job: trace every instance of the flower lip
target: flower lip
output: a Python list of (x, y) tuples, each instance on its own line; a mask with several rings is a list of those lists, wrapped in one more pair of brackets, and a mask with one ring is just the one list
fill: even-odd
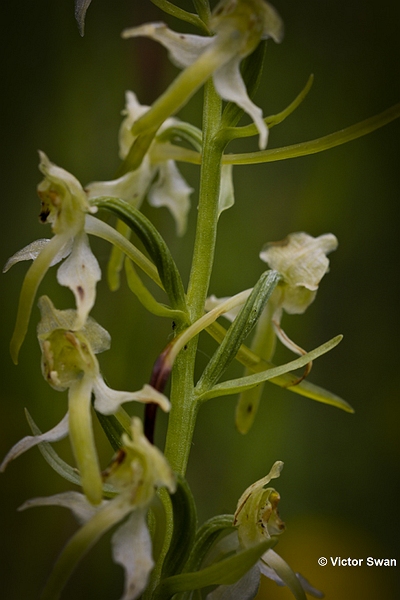
[(278, 290), (281, 294), (278, 311), (282, 309), (291, 314), (302, 314), (314, 299), (320, 282), (323, 276), (328, 272), (329, 266), (328, 254), (336, 249), (338, 245), (337, 237), (330, 233), (321, 235), (315, 238), (304, 232), (297, 232), (289, 235), (282, 241), (267, 244), (260, 253), (260, 258), (272, 268), (277, 270), (283, 276)]

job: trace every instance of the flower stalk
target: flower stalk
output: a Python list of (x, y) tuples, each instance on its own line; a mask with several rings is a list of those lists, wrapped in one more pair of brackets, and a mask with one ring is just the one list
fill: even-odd
[[(217, 231), (218, 207), (223, 147), (214, 143), (220, 124), (222, 102), (210, 80), (205, 86), (203, 121), (203, 136), (204, 140), (203, 161), (201, 167), (198, 215), (194, 248), (187, 298), (187, 304), (192, 323), (202, 317), (213, 265)], [(166, 441), (165, 454), (173, 469), (181, 475), (185, 475), (198, 409), (194, 393), (194, 366), (197, 347), (197, 337), (188, 341), (186, 349), (177, 356), (172, 373), (171, 396), (171, 410)]]

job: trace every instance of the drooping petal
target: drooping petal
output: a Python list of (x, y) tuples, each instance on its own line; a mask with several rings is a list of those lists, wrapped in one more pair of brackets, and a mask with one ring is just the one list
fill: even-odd
[(260, 149), (265, 149), (268, 139), (268, 129), (266, 124), (263, 119), (263, 111), (253, 103), (248, 96), (246, 88), (240, 72), (240, 68), (241, 56), (234, 56), (232, 59), (218, 69), (213, 76), (214, 85), (218, 93), (224, 100), (233, 102), (245, 111), (253, 120), (259, 132), (259, 145)]
[(77, 21), (80, 34), (82, 37), (84, 34), (84, 29), (86, 12), (92, 0), (75, 0), (75, 17)]
[[(198, 36), (199, 40), (194, 43), (198, 46), (198, 58), (186, 67), (162, 95), (153, 103), (152, 107), (132, 125), (132, 134), (136, 136), (150, 131), (154, 132), (165, 122), (167, 118), (177, 113), (189, 100), (195, 93), (213, 74), (217, 70), (237, 54), (237, 41), (231, 37), (221, 39), (218, 35), (211, 38), (202, 38)], [(162, 24), (149, 24), (148, 33), (141, 28), (135, 29), (135, 35), (148, 35), (153, 38), (154, 30)]]
[(57, 279), (60, 284), (64, 286), (69, 287), (75, 296), (77, 308), (77, 318), (73, 329), (79, 329), (83, 327), (89, 313), (95, 302), (96, 288), (96, 284), (101, 278), (101, 271), (98, 262), (90, 248), (86, 233), (82, 232), (75, 237), (71, 254), (59, 268), (57, 274)]
[(189, 197), (193, 190), (184, 180), (176, 166), (174, 161), (169, 160), (158, 165), (159, 175), (157, 180), (151, 187), (148, 194), (149, 203), (153, 206), (157, 207), (164, 206), (168, 207), (176, 221), (177, 233), (180, 236), (184, 234), (187, 226), (187, 216), (190, 209), (190, 204)]
[(300, 582), (293, 571), (285, 561), (274, 551), (270, 549), (263, 555), (261, 560), (274, 570), (282, 581), (284, 582), (291, 591), (297, 600), (307, 600), (305, 593)]
[[(112, 527), (122, 520), (132, 509), (125, 497), (117, 496), (113, 499), (108, 501), (95, 512), (94, 516), (90, 519), (77, 531), (64, 548), (50, 575), (43, 592), (43, 598), (58, 598), (62, 590), (69, 578), (81, 559), (98, 540), (103, 535)], [(28, 506), (40, 506), (40, 498), (36, 504), (34, 502)]]
[(33, 436), (27, 436), (23, 438), (13, 446), (4, 459), (0, 466), (0, 472), (4, 472), (8, 464), (26, 451), (42, 442), (50, 442), (50, 443), (58, 441), (66, 437), (69, 431), (68, 420), (68, 412), (57, 425), (49, 431), (39, 435)]
[(23, 505), (19, 507), (19, 511), (25, 510), (32, 507), (43, 506), (62, 506), (70, 509), (76, 519), (80, 524), (84, 524), (92, 518), (101, 507), (106, 505), (108, 501), (104, 500), (100, 505), (96, 507), (89, 503), (86, 497), (79, 492), (73, 491), (68, 491), (48, 497), (40, 497), (28, 500)]
[(306, 578), (299, 573), (296, 573), (296, 576), (305, 592), (310, 595), (319, 599), (324, 597), (324, 593), (312, 586)]
[[(50, 239), (38, 239), (15, 253), (14, 255), (9, 258), (3, 269), (3, 273), (5, 273), (14, 265), (19, 262), (27, 260), (35, 260), (44, 248), (50, 241)], [(65, 245), (54, 257), (50, 265), (50, 267), (56, 264), (65, 258), (70, 254), (72, 246), (72, 240), (69, 240)]]
[(175, 65), (181, 68), (185, 68), (193, 63), (210, 43), (214, 40), (208, 37), (190, 34), (177, 33), (170, 29), (163, 22), (152, 23), (144, 24), (138, 27), (126, 29), (122, 33), (122, 38), (141, 37), (148, 37), (162, 44), (168, 50), (170, 59)]
[(94, 437), (91, 414), (91, 403), (92, 381), (91, 377), (86, 374), (70, 386), (69, 393), (69, 421), (70, 439), (75, 458), (80, 472), (83, 491), (90, 502), (95, 505), (100, 503), (102, 499), (102, 481)]
[(277, 585), (281, 586), (285, 586), (284, 582), (271, 567), (269, 567), (261, 558), (259, 562), (259, 567), (261, 574), (275, 582)]
[(99, 373), (93, 383), (93, 388), (95, 396), (95, 408), (101, 413), (107, 415), (114, 414), (123, 403), (132, 401), (136, 401), (144, 403), (156, 403), (167, 413), (170, 409), (170, 401), (162, 394), (146, 383), (141, 390), (134, 392), (117, 391), (108, 387)]
[(260, 571), (257, 563), (253, 568), (248, 571), (243, 577), (233, 584), (229, 585), (220, 585), (207, 595), (206, 600), (252, 600), (256, 597), (260, 583)]
[(151, 540), (146, 521), (146, 511), (142, 510), (138, 510), (131, 513), (127, 521), (121, 526), (117, 530), (112, 538), (112, 549), (114, 562), (122, 566), (125, 572), (124, 593), (120, 600), (135, 600), (143, 592), (147, 585), (149, 575), (154, 565)]

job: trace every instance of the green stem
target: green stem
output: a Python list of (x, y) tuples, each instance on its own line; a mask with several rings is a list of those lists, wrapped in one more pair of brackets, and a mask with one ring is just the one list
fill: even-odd
[[(187, 303), (192, 323), (203, 315), (213, 264), (216, 239), (221, 165), (223, 146), (215, 142), (216, 134), (219, 129), (221, 114), (221, 100), (215, 91), (212, 82), (208, 81), (205, 87), (205, 96), (203, 122), (204, 145), (200, 181), (200, 192), (197, 227), (192, 265), (187, 297)], [(180, 353), (175, 362), (172, 377), (171, 399), (172, 407), (170, 415), (166, 441), (165, 454), (172, 468), (183, 476), (186, 470), (198, 409), (194, 393), (194, 368), (197, 346), (197, 336)]]

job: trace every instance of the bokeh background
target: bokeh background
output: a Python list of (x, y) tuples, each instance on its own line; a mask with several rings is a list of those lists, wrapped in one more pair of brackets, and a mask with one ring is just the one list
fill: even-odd
[[(309, 349), (341, 332), (345, 338), (339, 347), (315, 364), (309, 380), (335, 391), (354, 406), (353, 416), (268, 384), (255, 426), (246, 437), (236, 432), (233, 420), (235, 397), (210, 401), (200, 412), (188, 475), (198, 506), (201, 521), (217, 513), (234, 511), (239, 494), (251, 483), (266, 474), (275, 460), (283, 460), (286, 466), (276, 486), (281, 495), (281, 514), (288, 526), (277, 550), (326, 594), (327, 600), (396, 600), (400, 592), (397, 568), (317, 566), (319, 556), (399, 558), (399, 268), (400, 244), (398, 211), (399, 193), (400, 121), (364, 138), (321, 154), (278, 163), (235, 168), (236, 205), (221, 216), (212, 291), (218, 295), (230, 295), (254, 284), (264, 266), (257, 256), (264, 242), (283, 239), (289, 232), (304, 230), (313, 235), (335, 232), (340, 243), (315, 301), (304, 316), (286, 316), (282, 325), (297, 343)], [(39, 180), (37, 149), (45, 150), (51, 160), (75, 174), (83, 182), (112, 178), (118, 165), (117, 136), (126, 89), (134, 89), (142, 103), (152, 103), (176, 73), (162, 48), (147, 40), (121, 41), (120, 31), (127, 26), (164, 18), (159, 10), (146, 0), (94, 0), (88, 11), (85, 38), (79, 36), (74, 19), (72, 0), (23, 0), (17, 3), (1, 3), (1, 158), (2, 204), (0, 262), (34, 239), (49, 235), (38, 222), (39, 203), (35, 189)], [(315, 84), (305, 103), (284, 123), (270, 132), (270, 148), (322, 136), (382, 111), (400, 100), (400, 10), (398, 2), (278, 0), (274, 3), (286, 23), (286, 36), (282, 45), (268, 44), (265, 69), (257, 100), (267, 115), (285, 108), (314, 72)], [(6, 600), (35, 600), (59, 552), (76, 527), (68, 511), (60, 508), (40, 508), (20, 513), (15, 510), (29, 497), (54, 494), (68, 488), (34, 449), (9, 466), (0, 479), (0, 591)], [(52, 427), (66, 411), (66, 395), (51, 390), (41, 377), (35, 329), (39, 311), (34, 312), (18, 368), (12, 364), (8, 351), (20, 288), (27, 265), (19, 264), (1, 278), (0, 310), (1, 328), (0, 456), (29, 431), (23, 412), (26, 406), (43, 431)], [(113, 334), (113, 348), (100, 359), (103, 370), (112, 388), (137, 389), (148, 379), (154, 359), (169, 339), (171, 325), (147, 314), (124, 286), (113, 295), (102, 280), (93, 316)], [(63, 598), (110, 600), (122, 594), (122, 569), (112, 564), (107, 535), (86, 557), (65, 590)], [(196, 192), (186, 237), (176, 239), (172, 219), (165, 209), (142, 208), (164, 234), (187, 282), (196, 216)], [(54, 268), (41, 285), (40, 293), (48, 293), (59, 308), (73, 306), (70, 291), (57, 288)], [(199, 125), (202, 96), (199, 92), (179, 115)], [(271, 582), (263, 583), (260, 597), (280, 600), (291, 596)], [(199, 366), (204, 365), (215, 345), (204, 335), (199, 343)], [(182, 171), (195, 189), (198, 185), (198, 168), (184, 165)], [(110, 249), (104, 244), (92, 242), (103, 267)], [(99, 430), (102, 461), (106, 463), (111, 453)], [(72, 461), (67, 441), (57, 446), (66, 459)], [(157, 436), (161, 445), (166, 419), (160, 419)], [(256, 148), (256, 139), (240, 145), (245, 149)], [(280, 350), (277, 359), (284, 360), (288, 354)], [(140, 408), (128, 407), (132, 413), (141, 414)], [(183, 27), (171, 19), (171, 26)]]

